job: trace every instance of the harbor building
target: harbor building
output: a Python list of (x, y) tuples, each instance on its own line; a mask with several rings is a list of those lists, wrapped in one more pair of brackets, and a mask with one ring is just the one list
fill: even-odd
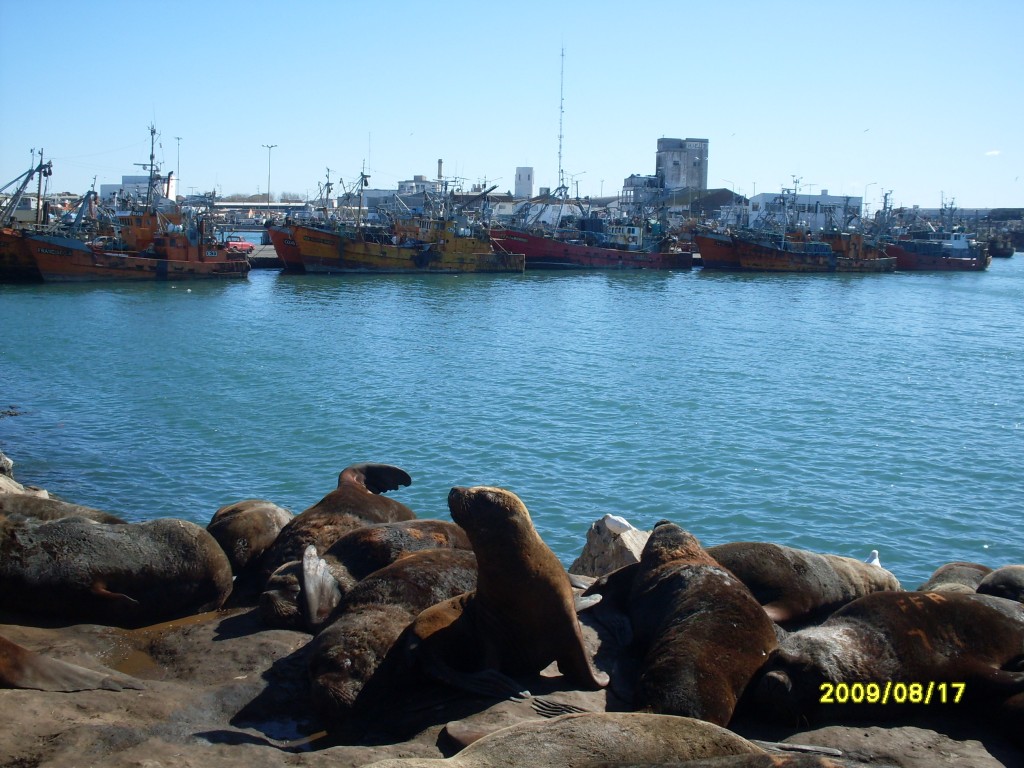
[(533, 195), (533, 167), (517, 167), (516, 171), (514, 195), (515, 199), (530, 199)]
[(685, 188), (703, 191), (707, 191), (709, 141), (705, 139), (689, 138), (684, 139), (670, 138), (662, 138), (657, 140), (656, 165), (655, 174), (658, 178), (660, 187), (667, 190), (681, 189)]

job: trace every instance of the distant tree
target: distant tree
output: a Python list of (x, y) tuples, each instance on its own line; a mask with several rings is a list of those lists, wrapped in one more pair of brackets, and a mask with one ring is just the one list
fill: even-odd
[(302, 202), (305, 200), (305, 196), (301, 194), (290, 192), (282, 192), (280, 195), (280, 202)]

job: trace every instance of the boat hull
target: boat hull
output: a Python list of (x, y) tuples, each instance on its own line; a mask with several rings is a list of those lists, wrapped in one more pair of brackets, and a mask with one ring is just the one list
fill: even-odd
[(35, 260), (26, 246), (24, 235), (21, 231), (10, 228), (1, 228), (0, 233), (0, 282), (37, 282), (43, 279)]
[(717, 233), (708, 233), (693, 236), (701, 255), (702, 269), (739, 271), (824, 273), (831, 272), (893, 272), (896, 267), (896, 259), (885, 255), (873, 248), (862, 248), (859, 241), (841, 243), (838, 252), (830, 243), (822, 242), (779, 241), (764, 239), (755, 239)]
[(272, 226), (268, 228), (268, 233), (276, 254), (281, 261), (285, 272), (298, 273), (306, 272), (302, 260), (302, 255), (294, 238), (292, 228), (286, 227)]
[(498, 247), (511, 252), (524, 253), (526, 269), (655, 269), (660, 270), (691, 269), (693, 265), (693, 254), (685, 251), (657, 252), (623, 250), (560, 240), (518, 230), (496, 228), (491, 230), (491, 239)]
[(210, 248), (194, 259), (182, 259), (151, 257), (132, 252), (109, 252), (95, 251), (82, 241), (76, 239), (50, 235), (35, 235), (26, 237), (25, 242), (37, 264), (43, 280), (49, 282), (83, 282), (113, 280), (129, 281), (179, 280), (247, 277), (250, 266), (246, 259), (224, 258), (216, 248)]
[(344, 243), (340, 253), (335, 256), (322, 257), (302, 255), (305, 272), (322, 274), (369, 273), (407, 274), (414, 273), (439, 273), (446, 274), (495, 272), (500, 273), (522, 273), (525, 268), (525, 258), (523, 254), (465, 250), (448, 251), (428, 246), (403, 246), (385, 243), (351, 240)]
[(956, 256), (944, 251), (939, 243), (927, 243), (921, 246), (913, 246), (908, 243), (891, 243), (886, 246), (886, 253), (894, 257), (897, 264), (896, 269), (900, 271), (985, 271), (991, 263), (991, 255), (984, 251), (971, 256)]

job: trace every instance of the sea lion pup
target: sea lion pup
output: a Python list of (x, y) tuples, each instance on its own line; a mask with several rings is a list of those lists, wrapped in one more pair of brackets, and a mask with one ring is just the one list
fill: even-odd
[(263, 559), (262, 568), (264, 580), (278, 568), (288, 562), (301, 560), (306, 547), (313, 543), (320, 555), (342, 536), (352, 530), (370, 524), (415, 519), (416, 515), (405, 504), (381, 495), (387, 491), (410, 485), (412, 480), (404, 470), (388, 464), (362, 463), (348, 466), (339, 475), (337, 488), (294, 518), (283, 528)]
[(476, 559), (472, 551), (456, 549), (431, 549), (409, 553), (364, 578), (348, 592), (335, 621), (320, 633), (312, 643), (309, 668), (314, 703), (323, 716), (330, 731), (343, 728), (362, 689), (373, 675), (400, 634), (422, 610), (476, 587)]
[(13, 516), (18, 515), (39, 520), (55, 520), (70, 517), (83, 517), (98, 522), (113, 524), (126, 522), (119, 517), (101, 510), (52, 498), (21, 494), (0, 493), (0, 516)]
[(301, 606), (308, 630), (315, 633), (333, 618), (334, 613), (345, 596), (359, 581), (412, 552), (433, 549), (455, 549), (471, 551), (471, 545), (465, 532), (456, 523), (440, 520), (409, 520), (400, 522), (375, 524), (359, 528), (344, 535), (320, 556), (308, 546), (304, 555), (300, 586)]
[(1024, 603), (1024, 565), (1007, 565), (996, 569), (985, 576), (977, 586), (977, 593), (991, 595)]
[(636, 568), (629, 600), (629, 612), (634, 634), (634, 645), (643, 656), (634, 696), (634, 706), (642, 711), (691, 717), (727, 726), (745, 687), (777, 644), (774, 625), (749, 590), (705, 551), (694, 536), (671, 522), (661, 521), (653, 529)]
[(943, 565), (936, 569), (927, 581), (917, 588), (917, 592), (958, 592), (968, 594), (973, 594), (984, 577), (991, 573), (992, 569), (981, 564), (969, 562), (952, 562)]
[(956, 703), (949, 712), (967, 713), (986, 703), (998, 703), (1024, 690), (1024, 672), (1019, 670), (1024, 654), (1024, 605), (985, 595), (902, 592), (876, 592), (847, 604), (820, 625), (791, 633), (773, 652), (752, 686), (752, 702), (765, 713), (792, 723), (850, 717), (859, 720), (884, 719), (901, 713), (900, 703), (919, 708), (927, 695), (931, 704)]
[(0, 688), (17, 688), (59, 692), (70, 692), (100, 689), (115, 691), (130, 689), (141, 690), (146, 686), (134, 678), (110, 670), (100, 671), (89, 669), (34, 652), (0, 635)]
[(504, 489), (480, 486), (471, 488), (452, 487), (447, 500), (453, 520), (467, 532), (477, 559), (478, 573), (476, 590), (431, 607), (420, 613), (399, 639), (389, 657), (398, 657), (397, 669), (413, 666), (430, 678), (478, 694), (501, 697), (525, 693), (509, 676), (535, 675), (556, 660), (560, 671), (574, 684), (593, 691), (608, 685), (608, 675), (595, 669), (588, 657), (576, 613), (574, 597), (566, 570), (536, 532), (524, 503), (514, 494)]
[(50, 521), (0, 519), (0, 608), (56, 618), (131, 627), (160, 622), (221, 607), (232, 587), (230, 562), (213, 537), (201, 527), (185, 520), (161, 519), (139, 524), (105, 524), (76, 517)]
[(750, 590), (772, 620), (788, 628), (815, 622), (827, 616), (842, 605), (869, 593), (885, 590), (896, 591), (902, 589), (896, 577), (884, 568), (852, 558), (811, 552), (771, 543), (753, 542), (736, 542), (706, 548), (708, 554), (724, 567), (736, 575)]

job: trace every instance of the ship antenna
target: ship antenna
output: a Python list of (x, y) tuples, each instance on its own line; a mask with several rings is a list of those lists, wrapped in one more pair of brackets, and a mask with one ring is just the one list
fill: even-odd
[(563, 120), (564, 110), (564, 45), (561, 49), (560, 82), (560, 110), (559, 119), (558, 152), (558, 171), (559, 187), (564, 186), (564, 179), (562, 165)]

